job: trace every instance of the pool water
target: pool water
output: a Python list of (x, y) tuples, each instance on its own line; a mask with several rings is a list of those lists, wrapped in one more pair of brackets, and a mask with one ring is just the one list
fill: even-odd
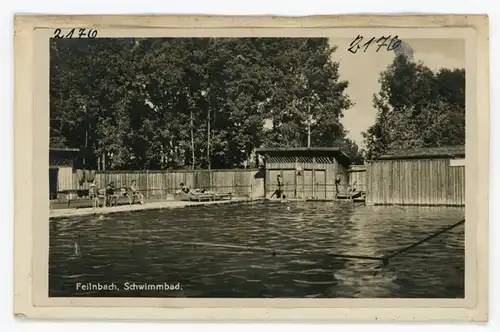
[[(464, 226), (459, 226), (392, 259), (387, 266), (380, 268), (377, 261), (340, 259), (330, 253), (381, 257), (413, 243), (440, 229), (464, 218), (464, 208), (437, 207), (369, 207), (355, 203), (315, 202), (292, 202), (288, 211), (283, 204), (270, 202), (258, 202), (250, 204), (240, 204), (120, 213), (102, 216), (74, 217), (50, 221), (49, 296), (138, 297), (157, 297), (178, 296), (185, 297), (302, 298), (306, 297), (331, 298), (464, 298)], [(125, 283), (135, 283), (145, 285), (165, 284), (181, 286), (181, 290), (125, 289)], [(76, 284), (108, 284), (113, 283), (119, 287), (113, 291), (84, 290)], [(267, 248), (271, 251), (253, 251), (253, 247)]]

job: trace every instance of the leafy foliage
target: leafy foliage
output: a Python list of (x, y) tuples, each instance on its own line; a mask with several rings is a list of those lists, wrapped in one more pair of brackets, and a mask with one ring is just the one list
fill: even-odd
[[(339, 79), (338, 64), (331, 60), (331, 54), (335, 51), (324, 38), (200, 38), (111, 39), (99, 38), (78, 40), (61, 39), (51, 40), (51, 70), (50, 93), (51, 121), (51, 145), (78, 147), (84, 150), (88, 166), (109, 169), (153, 169), (195, 167), (229, 168), (240, 167), (252, 157), (255, 148), (268, 146), (295, 147), (307, 145), (307, 124), (310, 124), (312, 146), (332, 146), (345, 145), (349, 152), (359, 154), (355, 143), (346, 139), (346, 132), (340, 122), (343, 112), (352, 105), (345, 91), (348, 83)], [(265, 128), (265, 122), (272, 123), (272, 128)]]
[(465, 144), (465, 71), (461, 69), (440, 69), (437, 73), (420, 63), (411, 62), (403, 55), (399, 55), (380, 76), (381, 90), (374, 98), (374, 106), (377, 111), (376, 123), (363, 134), (367, 150), (367, 158), (375, 158), (391, 150), (396, 149), (427, 147), (436, 147)]

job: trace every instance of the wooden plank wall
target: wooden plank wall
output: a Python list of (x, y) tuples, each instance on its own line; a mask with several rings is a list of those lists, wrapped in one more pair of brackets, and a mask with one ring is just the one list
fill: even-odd
[(415, 160), (384, 160), (372, 162), (367, 168), (367, 205), (388, 205), (392, 204), (405, 205), (422, 205), (431, 206), (436, 205), (465, 206), (465, 166), (451, 167), (449, 159), (417, 159)]
[[(114, 181), (117, 188), (129, 186), (135, 179), (140, 189), (145, 191), (145, 195), (155, 196), (171, 194), (180, 189), (180, 182), (191, 188), (197, 188), (211, 190), (219, 192), (231, 192), (234, 196), (251, 197), (255, 198), (264, 196), (263, 176), (258, 176), (260, 170), (256, 169), (234, 169), (230, 170), (186, 170), (164, 171), (114, 171), (96, 172), (95, 177), (95, 181), (98, 188), (104, 188), (108, 182)], [(89, 189), (89, 183), (79, 184), (78, 173), (68, 170), (59, 171), (58, 185), (59, 185), (58, 191), (74, 189)]]
[[(348, 177), (345, 169), (334, 157), (280, 157), (269, 158), (266, 162), (266, 195), (269, 196), (276, 190), (276, 175), (280, 173), (283, 178), (283, 187), (284, 192), (288, 197), (295, 198), (304, 198), (333, 199), (335, 196), (335, 179), (338, 172), (342, 175), (341, 188), (347, 187), (348, 181)], [(302, 170), (301, 175), (296, 174), (298, 166)]]
[(357, 190), (366, 191), (366, 166), (364, 165), (351, 165), (348, 170), (349, 180), (349, 185), (352, 186), (356, 183), (355, 186)]
[[(62, 166), (64, 167), (57, 167), (58, 171), (57, 175), (58, 181), (58, 189), (61, 190), (72, 188), (74, 180), (73, 169), (70, 165), (70, 167)], [(60, 189), (63, 188), (65, 189)]]

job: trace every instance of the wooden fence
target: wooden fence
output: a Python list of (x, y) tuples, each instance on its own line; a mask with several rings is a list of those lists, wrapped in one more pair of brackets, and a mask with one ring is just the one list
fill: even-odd
[[(350, 186), (356, 183), (357, 189), (366, 191), (366, 205), (438, 205), (465, 206), (465, 167), (447, 159), (410, 159), (408, 160), (378, 160), (366, 165), (359, 165), (351, 166), (348, 170), (348, 178)], [(182, 182), (192, 189), (197, 188), (221, 192), (230, 192), (235, 196), (258, 198), (264, 197), (265, 193), (264, 183), (265, 171), (257, 169), (231, 169), (229, 170), (185, 170), (163, 171), (116, 171), (96, 172), (95, 177), (96, 185), (101, 189), (113, 180), (117, 188), (129, 186), (134, 179), (146, 197), (163, 196), (175, 193)], [(58, 191), (79, 190), (84, 191), (90, 187), (87, 181), (80, 185), (78, 172), (62, 169), (57, 174)]]
[[(98, 188), (104, 188), (109, 182), (114, 182), (116, 188), (129, 187), (134, 179), (146, 197), (172, 194), (181, 188), (181, 182), (190, 188), (194, 189), (198, 188), (220, 192), (231, 192), (234, 196), (249, 197), (255, 198), (264, 196), (264, 177), (263, 172), (258, 169), (233, 169), (229, 170), (194, 170), (154, 171), (150, 170), (138, 171), (115, 171), (95, 172), (95, 183)], [(86, 180), (80, 185), (81, 172), (59, 172), (58, 184), (58, 191), (75, 190), (87, 190), (90, 184)]]
[(450, 159), (415, 159), (413, 160), (382, 160), (371, 163), (367, 168), (367, 205), (388, 205), (392, 204), (405, 205), (434, 205), (465, 206), (465, 169), (463, 165), (455, 166), (450, 164)]

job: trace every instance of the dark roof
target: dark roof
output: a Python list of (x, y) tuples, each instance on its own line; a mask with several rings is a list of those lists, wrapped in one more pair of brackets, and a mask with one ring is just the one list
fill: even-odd
[(422, 148), (400, 149), (396, 149), (389, 152), (377, 158), (379, 160), (404, 159), (421, 159), (444, 158), (465, 158), (465, 146), (460, 145), (458, 146), (447, 146), (431, 148)]
[(350, 157), (339, 148), (337, 147), (297, 147), (293, 148), (275, 147), (271, 147), (267, 148), (257, 148), (256, 151), (257, 154), (269, 155), (280, 156), (332, 156), (338, 159), (341, 164), (345, 165), (349, 165), (351, 161)]
[(293, 147), (289, 148), (283, 147), (271, 147), (269, 148), (257, 148), (256, 151), (257, 153), (282, 152), (341, 152), (341, 149), (337, 147)]
[(70, 159), (66, 159), (62, 158), (64, 159), (60, 159), (50, 160), (49, 162), (49, 166), (52, 167), (72, 167), (73, 165), (73, 161)]
[(75, 148), (62, 148), (54, 147), (50, 147), (49, 149), (50, 151), (65, 152), (79, 152), (80, 150), (81, 149)]

